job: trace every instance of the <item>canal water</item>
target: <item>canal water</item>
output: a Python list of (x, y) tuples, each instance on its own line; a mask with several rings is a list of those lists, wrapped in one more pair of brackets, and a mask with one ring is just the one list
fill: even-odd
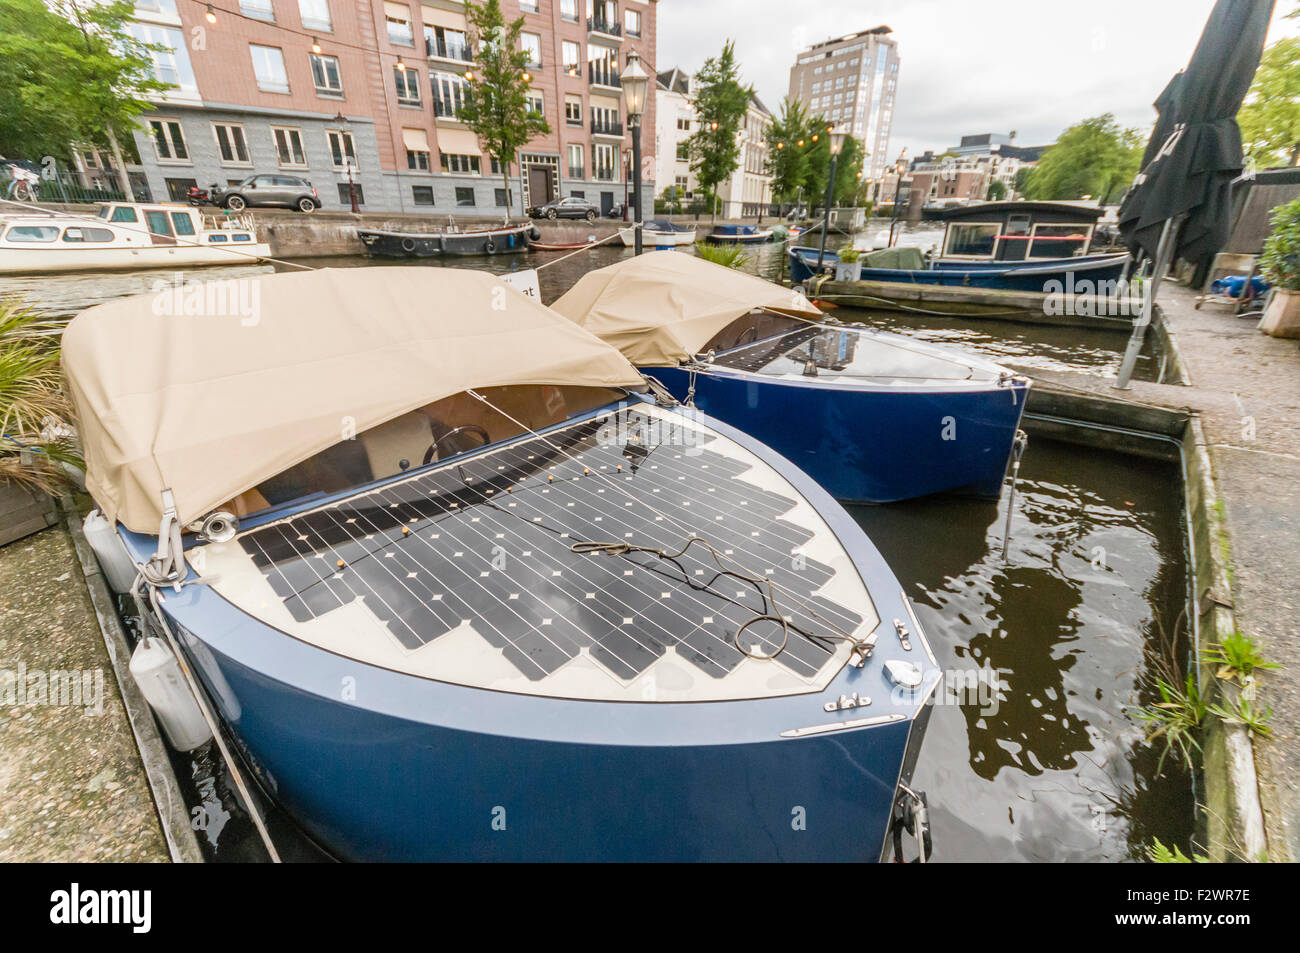
[[(1177, 465), (1031, 439), (1014, 498), (995, 503), (943, 497), (851, 510), (902, 581), (941, 664), (957, 685), (979, 671), (979, 685), (997, 684), (1000, 692), (944, 693), (932, 716), (914, 783), (929, 796), (937, 861), (1036, 860), (1111, 861), (1140, 859), (1153, 838), (1189, 849), (1195, 828), (1194, 782), (1183, 765), (1171, 758), (1163, 765), (1125, 709), (1152, 701), (1150, 681), (1164, 641), (1181, 632), (1189, 585), (1181, 481)], [(1117, 366), (1125, 335), (955, 320), (840, 310), (838, 317), (958, 345), (1024, 365), (1107, 373)], [(219, 861), (261, 859), (261, 847), (221, 765), (207, 752), (172, 756), (208, 854)], [(146, 292), (170, 273), (52, 277), (0, 286), (0, 291), (22, 291), (36, 306), (61, 315), (125, 294)], [(541, 269), (542, 300), (553, 300), (584, 272), (630, 255), (623, 248), (598, 248)], [(278, 845), (288, 859), (317, 859), (321, 856), (285, 816), (271, 808), (269, 820)], [(542, 265), (565, 252), (456, 260), (452, 264), (501, 272)], [(780, 272), (778, 247), (759, 246), (749, 268), (772, 278)], [(267, 265), (204, 269), (203, 277), (228, 278), (270, 273)], [(366, 266), (365, 258), (310, 263), (344, 267)], [(1002, 549), (1008, 508), (1012, 514), (1006, 559)], [(920, 228), (904, 240), (933, 243)]]

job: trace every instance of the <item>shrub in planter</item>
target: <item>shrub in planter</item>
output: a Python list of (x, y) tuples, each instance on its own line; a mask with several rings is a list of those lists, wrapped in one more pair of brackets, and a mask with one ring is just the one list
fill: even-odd
[(844, 248), (838, 254), (838, 261), (835, 267), (835, 281), (856, 281), (860, 279), (861, 273), (861, 253), (855, 248)]
[(58, 341), (59, 326), (10, 301), (0, 300), (0, 545), (42, 528), (52, 522), (52, 495), (70, 484), (67, 466), (82, 466), (66, 421), (70, 420), (70, 407), (62, 387)]
[(1265, 242), (1260, 264), (1262, 274), (1275, 290), (1259, 328), (1263, 332), (1280, 337), (1300, 338), (1300, 199), (1276, 207), (1272, 213), (1273, 231)]

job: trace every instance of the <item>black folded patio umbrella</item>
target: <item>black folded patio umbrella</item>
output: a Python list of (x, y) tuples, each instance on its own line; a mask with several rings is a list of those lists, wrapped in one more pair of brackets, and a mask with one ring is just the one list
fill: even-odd
[(1258, 67), (1275, 0), (1219, 0), (1208, 20), (1188, 67), (1170, 82), (1155, 103), (1160, 115), (1147, 147), (1142, 170), (1122, 203), (1118, 218), (1121, 233), (1131, 252), (1155, 259), (1164, 222), (1186, 216), (1167, 259), (1180, 258), (1205, 264), (1227, 240), (1230, 226), (1230, 185), (1243, 168), (1241, 135), (1235, 118)]

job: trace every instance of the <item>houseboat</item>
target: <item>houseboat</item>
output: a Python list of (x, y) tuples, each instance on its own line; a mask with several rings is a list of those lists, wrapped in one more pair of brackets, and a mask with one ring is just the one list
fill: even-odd
[(88, 490), (120, 540), (149, 626), (193, 670), (199, 697), (264, 791), (335, 857), (352, 860), (787, 861), (878, 860), (897, 851), (904, 828), (926, 842), (924, 802), (911, 779), (941, 671), (902, 586), (859, 525), (800, 469), (750, 436), (647, 390), (644, 378), (615, 348), (493, 276), (470, 269), (374, 267), (273, 275), (262, 280), (261, 321), (170, 321), (150, 297), (122, 299), (82, 312), (64, 332), (63, 357), (85, 450)]
[[(693, 226), (677, 225), (666, 219), (654, 219), (644, 223), (642, 230), (642, 243), (644, 248), (664, 248), (695, 244), (697, 229)], [(619, 232), (624, 247), (635, 247), (635, 227), (621, 228)]]
[(444, 255), (475, 255), (518, 252), (528, 250), (530, 244), (541, 237), (540, 231), (535, 225), (525, 223), (494, 227), (462, 228), (453, 224), (429, 232), (411, 232), (370, 229), (358, 229), (357, 234), (370, 257), (409, 258), (423, 258)]
[(180, 204), (108, 203), (94, 215), (37, 212), (0, 216), (0, 274), (22, 274), (225, 265), (270, 257), (269, 244), (258, 240), (250, 218), (230, 215), (204, 216), (196, 209)]

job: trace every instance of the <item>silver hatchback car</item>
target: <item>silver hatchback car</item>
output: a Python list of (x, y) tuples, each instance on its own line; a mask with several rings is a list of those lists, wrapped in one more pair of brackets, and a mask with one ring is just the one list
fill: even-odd
[(311, 212), (322, 206), (318, 193), (308, 180), (299, 177), (281, 174), (258, 174), (249, 177), (236, 185), (219, 190), (212, 197), (214, 203), (233, 212), (239, 212), (251, 207), (281, 207), (295, 209), (305, 213)]

